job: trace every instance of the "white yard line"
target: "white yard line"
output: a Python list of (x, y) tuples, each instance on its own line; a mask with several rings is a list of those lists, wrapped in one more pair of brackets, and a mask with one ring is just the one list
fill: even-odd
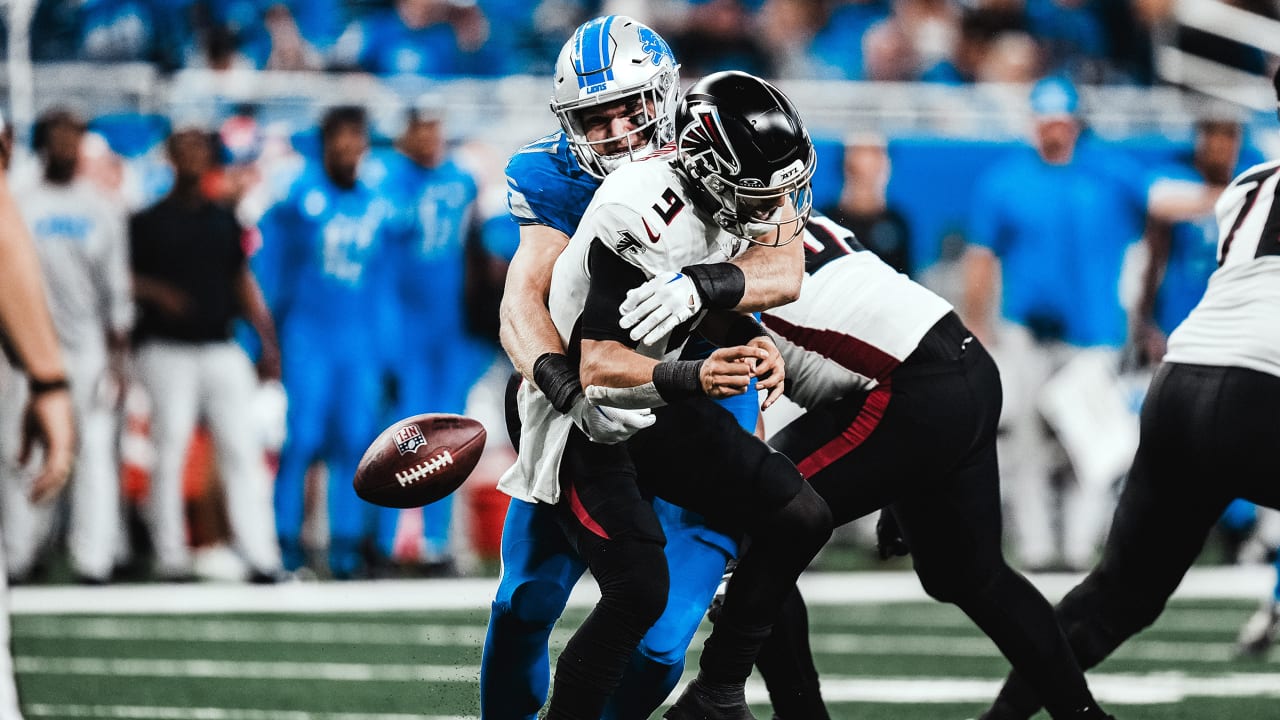
[(37, 703), (26, 705), (23, 709), (25, 715), (36, 717), (104, 718), (123, 720), (477, 720), (476, 716), (426, 716), (415, 714), (381, 713), (340, 713), (250, 709), (139, 706), (127, 705), (81, 705)]
[[(1176, 703), (1191, 697), (1259, 697), (1280, 698), (1280, 673), (1232, 673), (1195, 677), (1177, 673), (1135, 674), (1090, 673), (1089, 678), (1092, 691), (1103, 703), (1119, 705), (1142, 705)], [(987, 702), (998, 692), (1001, 680), (964, 678), (915, 678), (823, 676), (823, 696), (829, 703), (878, 703), (901, 704)], [(159, 720), (166, 717), (175, 720), (410, 720), (475, 720), (464, 716), (425, 716), (404, 714), (344, 713), (218, 708), (194, 708), (115, 705), (74, 705), (32, 704), (24, 708), (26, 714), (37, 717), (47, 716), (115, 718), (131, 720)], [(762, 683), (754, 680), (748, 684), (747, 699), (753, 703), (767, 703), (767, 693)]]
[[(73, 586), (25, 586), (12, 589), (9, 603), (14, 614), (183, 614), (206, 613), (307, 613), (441, 610), (487, 610), (496, 588), (497, 578), (466, 579), (385, 580), (361, 582), (294, 583), (275, 586), (255, 586), (234, 584), (118, 585), (96, 588)], [(902, 571), (848, 573), (809, 573), (801, 578), (801, 588), (810, 605), (838, 605), (929, 600), (913, 573)], [(1268, 593), (1274, 581), (1270, 565), (1193, 568), (1175, 596), (1181, 599), (1260, 599)], [(1060, 597), (1080, 580), (1080, 575), (1048, 574), (1030, 577), (1051, 600)], [(579, 582), (569, 603), (577, 607), (590, 607), (599, 597), (593, 581)]]
[(313, 663), (194, 659), (149, 659), (21, 656), (15, 659), (15, 668), (19, 674), (147, 677), (154, 678), (210, 678), (233, 679), (412, 682), (479, 682), (479, 666), (344, 663), (322, 662)]

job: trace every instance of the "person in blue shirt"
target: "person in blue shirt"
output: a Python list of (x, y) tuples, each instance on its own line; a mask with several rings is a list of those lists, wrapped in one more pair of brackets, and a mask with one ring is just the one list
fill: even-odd
[[(387, 157), (379, 189), (397, 210), (396, 229), (397, 345), (398, 360), (390, 370), (396, 382), (395, 418), (427, 412), (463, 414), (469, 390), (486, 364), (473, 362), (473, 343), (465, 328), (464, 288), (466, 239), (472, 225), (477, 188), (476, 180), (446, 154), (443, 99), (424, 95), (409, 112), (407, 126), (397, 143), (397, 152)], [(425, 545), (423, 562), (446, 571), (450, 562), (448, 542), (453, 508), (452, 495), (422, 508)], [(389, 553), (394, 526), (380, 528), (380, 545)]]
[(1131, 320), (1133, 339), (1146, 362), (1157, 363), (1163, 358), (1167, 336), (1190, 312), (1203, 296), (1209, 277), (1217, 267), (1218, 229), (1212, 208), (1223, 189), (1240, 170), (1243, 132), (1240, 122), (1228, 119), (1206, 118), (1196, 124), (1194, 149), (1189, 159), (1163, 168), (1154, 173), (1148, 197), (1148, 219), (1144, 239), (1148, 254), (1139, 295)]
[[(1146, 174), (1126, 163), (1119, 152), (1082, 141), (1076, 90), (1069, 82), (1053, 76), (1034, 84), (1030, 99), (1034, 122), (1033, 146), (1019, 148), (979, 179), (970, 211), (969, 242), (964, 261), (966, 322), (996, 356), (1005, 380), (1004, 424), (1007, 430), (1001, 460), (1022, 565), (1041, 569), (1062, 563), (1079, 569), (1089, 566), (1107, 513), (1102, 488), (1077, 482), (1064, 483), (1062, 504), (1053, 504), (1052, 476), (1072, 469), (1061, 462), (1064, 456), (1045, 431), (1037, 396), (1049, 378), (1086, 348), (1119, 349), (1126, 337), (1126, 318), (1119, 301), (1120, 268), (1127, 245), (1137, 237), (1146, 202), (1141, 188)], [(1061, 510), (1062, 543), (1055, 536), (1051, 516)]]
[[(546, 306), (552, 268), (604, 176), (615, 168), (671, 141), (679, 75), (668, 44), (649, 28), (625, 16), (605, 16), (582, 24), (562, 50), (555, 74), (553, 107), (563, 129), (518, 149), (507, 166), (509, 209), (520, 230), (520, 241), (509, 268), (501, 310), (500, 338), (523, 382), (535, 381), (537, 360), (565, 353)], [(533, 720), (547, 698), (550, 678), (548, 638), (586, 564), (567, 540), (558, 523), (554, 506), (511, 500), (502, 537), (503, 573), (493, 606), (481, 664), (481, 715), (484, 720)], [(697, 514), (654, 500), (654, 506), (665, 533), (671, 588), (664, 613), (647, 633), (602, 717), (645, 719), (663, 702), (682, 674), (687, 647), (715, 593), (727, 561), (737, 553), (737, 540), (708, 528)], [(754, 289), (784, 303), (798, 294), (803, 243), (793, 243), (791, 248), (751, 250), (737, 262), (750, 266)], [(595, 441), (619, 442), (644, 425), (634, 412), (605, 407), (606, 413), (586, 412), (579, 425)], [(751, 391), (724, 404), (745, 428), (756, 429), (759, 409), (756, 394)], [(780, 267), (794, 260), (797, 273), (787, 273)]]
[(384, 373), (387, 364), (394, 282), (388, 237), (390, 205), (357, 177), (358, 167), (369, 146), (366, 112), (361, 107), (343, 106), (328, 111), (321, 124), (322, 159), (309, 164), (284, 198), (267, 210), (259, 225), (263, 246), (253, 262), (279, 331), (284, 384), (288, 398), (287, 433), (275, 487), (276, 525), (286, 569), (297, 570), (305, 561), (301, 539), (304, 477), (311, 464), (323, 460), (328, 467), (329, 571), (337, 578), (351, 578), (364, 570), (363, 545), (372, 540), (376, 509), (357, 498), (351, 482), (365, 448), (377, 434)]

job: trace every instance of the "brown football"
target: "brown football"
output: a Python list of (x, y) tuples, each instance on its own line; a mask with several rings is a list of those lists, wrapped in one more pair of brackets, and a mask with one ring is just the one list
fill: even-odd
[(353, 481), (357, 495), (368, 502), (386, 507), (401, 508), (421, 507), (444, 498), (462, 485), (479, 461), (486, 441), (486, 430), (480, 422), (461, 415), (437, 413), (428, 413), (405, 418), (391, 425), (378, 436), (365, 452), (357, 468)]

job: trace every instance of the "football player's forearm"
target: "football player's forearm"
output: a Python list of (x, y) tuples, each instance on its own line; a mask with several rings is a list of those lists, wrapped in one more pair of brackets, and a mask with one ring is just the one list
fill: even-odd
[(539, 296), (527, 297), (531, 293), (518, 291), (513, 295), (508, 287), (500, 306), (500, 320), (499, 339), (516, 370), (526, 379), (533, 380), (533, 363), (542, 355), (548, 353), (563, 353), (564, 349), (544, 301)]
[(583, 386), (596, 385), (603, 387), (624, 388), (640, 386), (651, 382), (653, 378), (653, 370), (658, 361), (639, 354), (619, 342), (613, 341), (583, 340), (581, 348), (582, 353), (580, 371)]
[(540, 225), (527, 225), (520, 228), (520, 244), (508, 267), (503, 297), (500, 306), (499, 340), (515, 368), (525, 378), (533, 382), (534, 362), (545, 353), (564, 353), (564, 348), (547, 306), (553, 270), (557, 259), (568, 243), (568, 237), (555, 229)]
[(33, 245), (5, 185), (0, 181), (0, 327), (13, 346), (30, 377), (44, 380), (60, 378), (65, 374), (57, 337), (47, 306), (39, 262)]
[(780, 247), (754, 246), (741, 257), (732, 262), (742, 270), (745, 277), (745, 288), (743, 296), (734, 309), (741, 312), (757, 312), (793, 302), (799, 297), (804, 271), (804, 243), (798, 239)]

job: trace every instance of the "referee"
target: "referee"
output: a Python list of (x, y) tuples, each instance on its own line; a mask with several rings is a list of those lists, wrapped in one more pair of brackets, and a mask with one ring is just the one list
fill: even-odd
[[(1057, 607), (1057, 614), (1082, 668), (1095, 666), (1131, 636), (1154, 622), (1200, 551), (1209, 532), (1230, 501), (1237, 498), (1280, 509), (1280, 455), (1274, 451), (1276, 427), (1280, 427), (1280, 233), (1280, 160), (1249, 168), (1226, 188), (1215, 208), (1219, 227), (1218, 265), (1199, 304), (1169, 337), (1168, 351), (1154, 377), (1142, 412), (1140, 444), (1099, 564)], [(1026, 682), (1012, 673), (983, 720), (1027, 720), (1042, 704)], [(1280, 99), (1280, 71), (1273, 80)]]

